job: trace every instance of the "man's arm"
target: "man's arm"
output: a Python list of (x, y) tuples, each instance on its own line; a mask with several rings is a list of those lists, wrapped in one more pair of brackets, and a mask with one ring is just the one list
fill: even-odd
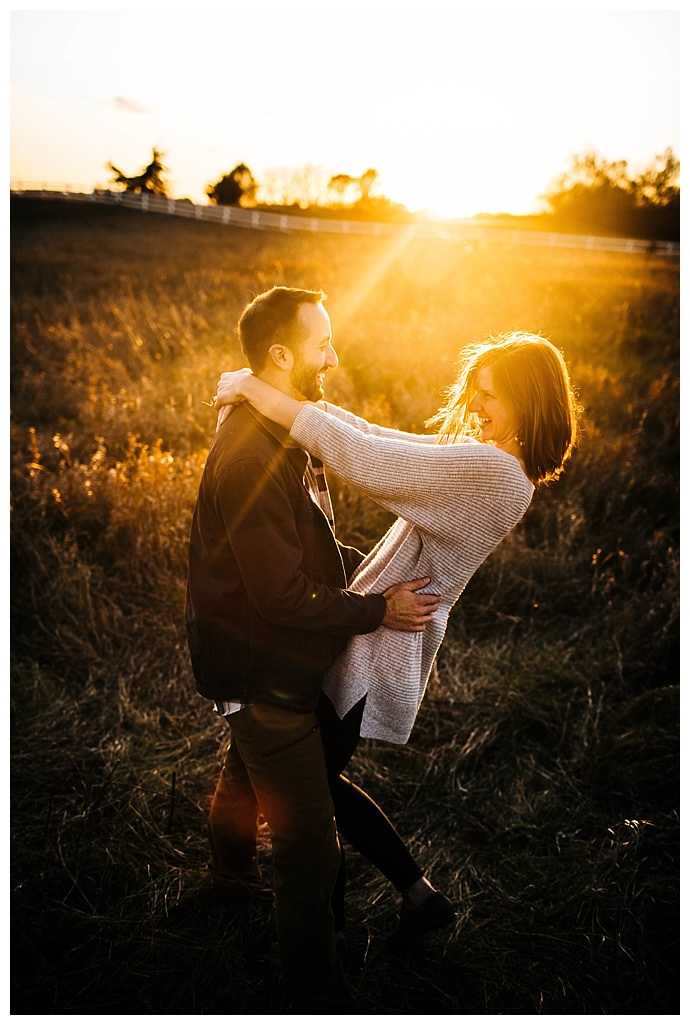
[(218, 498), (227, 536), (233, 549), (243, 581), (253, 603), (266, 620), (303, 630), (333, 634), (354, 634), (371, 632), (383, 624), (392, 629), (413, 632), (423, 632), (439, 602), (433, 595), (417, 595), (414, 590), (430, 583), (426, 578), (392, 587), (384, 594), (364, 594), (315, 582), (307, 577), (302, 567), (303, 554), (301, 542), (294, 519), (295, 513), (281, 485), (270, 469), (251, 457), (236, 464), (223, 482)]
[[(387, 602), (386, 611), (382, 624), (390, 629), (411, 632), (422, 632), (439, 606), (438, 596), (427, 594), (416, 594), (416, 589), (424, 587), (431, 583), (431, 578), (422, 578), (415, 581), (403, 582), (390, 587), (384, 593)], [(353, 575), (366, 556), (357, 549), (338, 543), (348, 579)]]

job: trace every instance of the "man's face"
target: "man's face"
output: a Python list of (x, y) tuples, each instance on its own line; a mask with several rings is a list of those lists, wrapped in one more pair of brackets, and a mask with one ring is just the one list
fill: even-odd
[(301, 344), (294, 352), (294, 361), (290, 376), (290, 383), (298, 398), (316, 401), (324, 396), (323, 386), (327, 370), (338, 366), (338, 358), (331, 341), (331, 324), (329, 315), (321, 304), (305, 303), (300, 306), (299, 320), (303, 330)]

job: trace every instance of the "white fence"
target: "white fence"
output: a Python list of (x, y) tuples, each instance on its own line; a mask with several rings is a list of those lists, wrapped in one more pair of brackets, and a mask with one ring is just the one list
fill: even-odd
[(529, 245), (614, 252), (643, 253), (679, 258), (681, 245), (675, 242), (601, 237), (499, 228), (480, 224), (471, 219), (445, 222), (419, 221), (403, 224), (340, 220), (277, 213), (226, 206), (197, 205), (186, 199), (176, 200), (145, 194), (99, 190), (89, 193), (82, 193), (45, 188), (35, 189), (18, 186), (10, 189), (12, 194), (35, 198), (50, 198), (121, 206), (146, 212), (166, 214), (257, 230), (300, 231), (388, 237), (435, 238), (458, 243), (504, 244), (521, 246)]

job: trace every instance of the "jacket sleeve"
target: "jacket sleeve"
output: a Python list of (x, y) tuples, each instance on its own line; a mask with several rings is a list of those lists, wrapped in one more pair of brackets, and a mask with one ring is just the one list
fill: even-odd
[(276, 624), (301, 630), (346, 635), (372, 632), (380, 625), (386, 610), (384, 595), (367, 595), (330, 586), (308, 577), (303, 570), (304, 547), (298, 524), (298, 519), (314, 517), (310, 499), (306, 492), (301, 503), (288, 495), (278, 472), (254, 457), (235, 462), (218, 476), (217, 506), (243, 582), (251, 601), (263, 618)]

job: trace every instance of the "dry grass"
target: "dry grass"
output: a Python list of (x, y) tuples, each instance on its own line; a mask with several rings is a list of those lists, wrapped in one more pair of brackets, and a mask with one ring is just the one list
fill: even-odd
[[(213, 901), (206, 876), (205, 816), (226, 737), (223, 726), (193, 690), (182, 623), (187, 531), (213, 418), (205, 404), (220, 370), (240, 364), (232, 325), (250, 294), (280, 282), (326, 289), (341, 361), (330, 396), (375, 419), (418, 429), (435, 409), (463, 342), (514, 327), (543, 332), (565, 349), (587, 413), (582, 446), (563, 480), (536, 499), (525, 521), (476, 575), (456, 609), (410, 745), (362, 744), (351, 773), (382, 803), (435, 883), (458, 902), (457, 927), (430, 939), (410, 962), (391, 957), (384, 941), (398, 914), (396, 895), (376, 871), (350, 850), (348, 974), (361, 1014), (672, 1014), (678, 1012), (678, 266), (653, 257), (450, 247), (439, 242), (397, 246), (380, 240), (245, 232), (125, 211), (21, 200), (12, 211), (12, 1012), (22, 1014), (253, 1014), (281, 1012), (270, 904), (230, 908)], [(333, 482), (341, 538), (367, 549), (390, 520), (352, 489)], [(270, 873), (268, 838), (262, 837), (262, 859)]]

